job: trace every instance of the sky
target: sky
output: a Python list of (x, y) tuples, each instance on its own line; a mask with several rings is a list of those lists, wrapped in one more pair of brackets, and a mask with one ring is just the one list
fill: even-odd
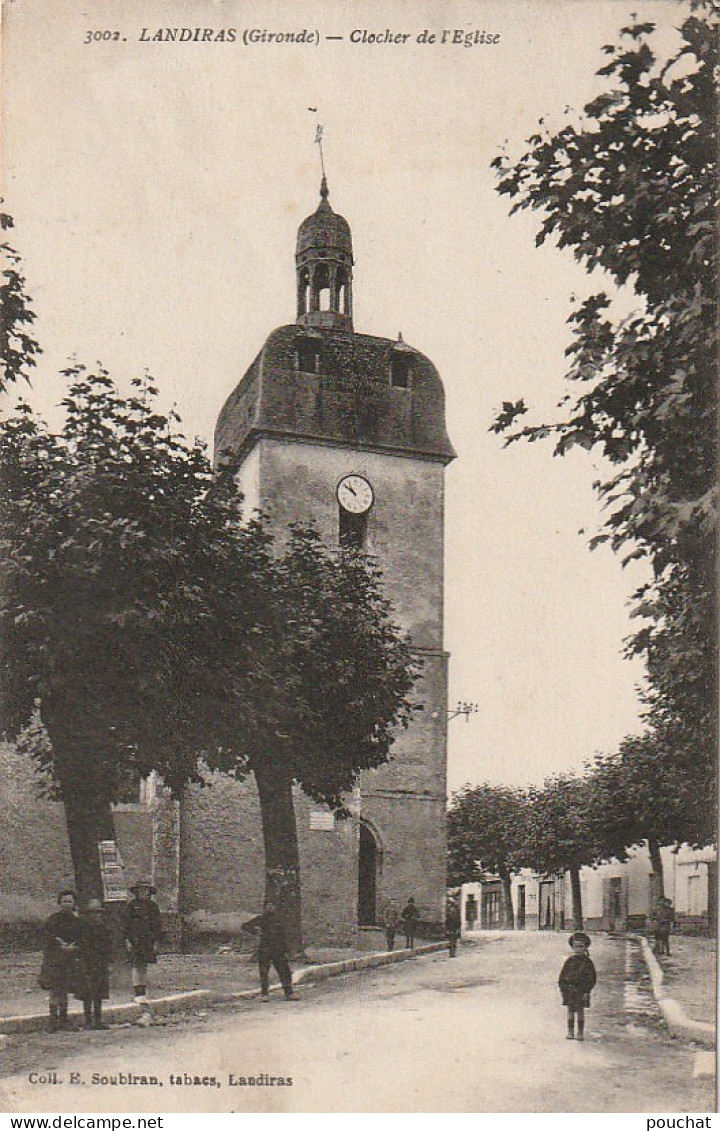
[[(71, 355), (91, 366), (99, 359), (122, 384), (147, 368), (154, 376), (166, 408), (175, 404), (187, 432), (211, 442), (216, 415), (273, 328), (295, 320), (294, 246), (298, 225), (317, 205), (320, 174), (314, 127), (322, 121), (331, 205), (351, 223), (354, 246), (354, 318), (356, 331), (404, 339), (431, 358), (446, 384), (448, 433), (459, 456), (446, 473), (446, 646), (450, 654), (450, 700), (477, 703), (478, 711), (449, 722), (449, 785), (540, 783), (549, 774), (579, 770), (596, 751), (609, 752), (638, 726), (641, 666), (620, 657), (629, 632), (628, 598), (644, 577), (643, 566), (623, 567), (608, 548), (589, 553), (587, 541), (603, 521), (591, 484), (608, 470), (587, 451), (553, 459), (549, 444), (504, 446), (489, 428), (503, 401), (524, 397), (535, 422), (549, 417), (562, 394), (571, 299), (607, 285), (549, 244), (536, 249), (537, 215), (510, 216), (489, 164), (503, 146), (518, 155), (541, 117), (551, 129), (603, 88), (594, 73), (607, 60), (601, 50), (634, 13), (657, 22), (667, 44), (685, 9), (673, 0), (533, 0), (360, 3), (122, 0), (8, 0), (4, 10), (3, 194), (37, 314), (36, 333), (44, 351), (28, 399), (55, 423), (64, 386), (59, 374)], [(306, 42), (242, 42), (249, 31), (306, 34)], [(191, 28), (188, 42), (154, 41), (158, 28)], [(407, 36), (405, 43), (353, 43), (364, 32)], [(468, 31), (500, 36), (498, 42), (463, 46)], [(204, 43), (196, 28), (226, 35)], [(630, 310), (634, 297), (623, 295), (617, 308)]]

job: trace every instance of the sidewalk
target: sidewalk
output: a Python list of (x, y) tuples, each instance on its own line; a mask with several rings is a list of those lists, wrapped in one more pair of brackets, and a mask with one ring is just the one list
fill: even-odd
[(671, 955), (658, 958), (654, 954), (649, 940), (640, 936), (633, 936), (640, 944), (651, 979), (654, 995), (672, 1035), (714, 1048), (716, 1043), (716, 944), (714, 940), (673, 934), (670, 941)]
[[(257, 962), (246, 953), (225, 952), (210, 954), (160, 954), (157, 965), (148, 970), (148, 1006), (150, 1013), (165, 1013), (177, 1009), (208, 1006), (216, 1002), (231, 1000), (237, 996), (254, 996), (259, 993)], [(42, 1028), (47, 1023), (48, 995), (38, 987), (41, 952), (25, 953), (0, 953), (0, 1033), (27, 1031)], [(305, 948), (309, 963), (294, 964), (294, 982), (333, 976), (350, 970), (399, 961), (446, 948), (445, 942), (420, 945), (410, 952), (400, 948), (391, 952), (344, 948)], [(110, 998), (103, 1009), (108, 1020), (137, 1020), (144, 1010), (134, 1002), (129, 965), (119, 961), (111, 969)], [(71, 1016), (82, 1016), (82, 1003), (71, 997), (68, 1010)]]
[[(226, 953), (199, 955), (161, 954), (156, 966), (150, 967), (148, 976), (150, 998), (200, 989), (229, 992), (251, 987), (257, 984), (257, 967), (246, 954)], [(0, 954), (0, 1017), (21, 1016), (47, 1011), (48, 994), (38, 986), (41, 952)], [(125, 962), (115, 962), (111, 968), (110, 991), (110, 1006), (133, 1002), (133, 990), (130, 966)], [(82, 1002), (70, 998), (70, 1011), (82, 1011)]]
[(716, 961), (717, 953), (715, 940), (690, 936), (674, 935), (670, 941), (671, 956), (658, 959), (664, 975), (664, 983), (667, 994), (679, 1002), (688, 1016), (696, 1020), (715, 1022), (716, 982)]

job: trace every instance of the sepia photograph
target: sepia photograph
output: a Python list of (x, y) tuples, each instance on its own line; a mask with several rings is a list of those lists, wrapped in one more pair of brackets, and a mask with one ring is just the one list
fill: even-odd
[(165, 1114), (447, 1113), (539, 1117), (554, 1113), (691, 1113), (705, 1127), (716, 1109), (717, 901), (717, 182), (718, 4), (712, 0), (490, 0), (2, 0), (2, 371), (0, 375), (0, 1114), (128, 1115), (127, 1127), (162, 1127)]

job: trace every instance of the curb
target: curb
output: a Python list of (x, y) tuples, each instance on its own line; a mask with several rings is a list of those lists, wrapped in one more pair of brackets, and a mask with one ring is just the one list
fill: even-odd
[(356, 958), (314, 966), (306, 967), (293, 976), (293, 983), (298, 984), (307, 981), (319, 981), (349, 972), (356, 971), (388, 965), (448, 949), (448, 942), (441, 942), (421, 945), (410, 950), (404, 949), (393, 951), (378, 952)]
[(635, 934), (630, 934), (626, 936), (639, 944), (649, 972), (654, 996), (672, 1035), (696, 1042), (714, 1050), (716, 1042), (715, 1025), (688, 1017), (680, 1003), (668, 995), (664, 985), (664, 973), (646, 938)]
[[(201, 990), (185, 991), (150, 1000), (142, 1006), (134, 1002), (108, 1006), (103, 1009), (103, 1017), (106, 1022), (123, 1023), (133, 1023), (139, 1021), (143, 1015), (150, 1017), (160, 1017), (183, 1011), (194, 1006), (208, 1006), (258, 998), (260, 991), (255, 987), (232, 992)], [(351, 959), (305, 967), (293, 973), (293, 985), (309, 982), (316, 982), (350, 972), (388, 965), (448, 949), (447, 941), (418, 946), (411, 950), (404, 949), (390, 952), (377, 952)], [(0, 1036), (28, 1033), (45, 1029), (48, 1019), (46, 1013), (0, 1018)], [(82, 1020), (82, 1012), (69, 1014), (73, 1021)], [(280, 983), (273, 983), (271, 989), (279, 988)]]

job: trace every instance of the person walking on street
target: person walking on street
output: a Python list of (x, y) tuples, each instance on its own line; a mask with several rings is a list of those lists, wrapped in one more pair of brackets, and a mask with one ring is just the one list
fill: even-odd
[(139, 879), (130, 891), (134, 897), (128, 904), (125, 911), (123, 932), (131, 966), (135, 999), (141, 1002), (146, 1002), (147, 982), (147, 965), (157, 963), (157, 948), (162, 935), (162, 926), (159, 908), (152, 898), (156, 893), (156, 889), (149, 879)]
[(103, 918), (103, 908), (101, 900), (89, 899), (86, 911), (80, 918), (79, 952), (81, 981), (77, 993), (82, 998), (86, 1029), (105, 1029), (109, 1027), (102, 1022), (102, 1001), (109, 999), (109, 970), (112, 954), (111, 937)]
[(387, 951), (394, 951), (395, 937), (396, 933), (400, 924), (400, 916), (395, 901), (390, 898), (385, 907), (383, 913), (383, 924), (385, 932)]
[(672, 902), (668, 897), (660, 897), (656, 908), (654, 933), (655, 937), (654, 951), (657, 956), (670, 955), (669, 938), (676, 919)]
[(446, 914), (446, 934), (449, 944), (449, 957), (456, 957), (457, 948), (457, 944), (461, 934), (461, 919), (459, 910), (455, 902), (451, 902), (448, 906)]
[(78, 940), (80, 932), (76, 895), (72, 889), (62, 889), (56, 898), (60, 909), (49, 917), (45, 925), (45, 942), (39, 980), (40, 987), (49, 991), (49, 1032), (73, 1029), (68, 1017), (68, 995), (76, 991), (78, 984)]
[(278, 908), (272, 900), (267, 899), (263, 913), (243, 925), (243, 929), (251, 933), (259, 933), (258, 962), (261, 987), (261, 1000), (266, 1003), (269, 999), (269, 966), (273, 965), (280, 979), (286, 1000), (293, 1000), (292, 974), (289, 962), (286, 935)]
[(413, 897), (409, 897), (407, 903), (401, 913), (401, 917), (405, 938), (406, 948), (413, 948), (415, 939), (416, 927), (420, 916)]
[(597, 977), (594, 965), (587, 952), (592, 942), (585, 932), (579, 931), (572, 934), (568, 940), (573, 952), (572, 956), (566, 960), (561, 970), (558, 982), (562, 997), (562, 1002), (567, 1008), (567, 1039), (575, 1039), (575, 1021), (577, 1018), (577, 1040), (584, 1041), (584, 1010), (590, 1006), (590, 994), (596, 983)]

